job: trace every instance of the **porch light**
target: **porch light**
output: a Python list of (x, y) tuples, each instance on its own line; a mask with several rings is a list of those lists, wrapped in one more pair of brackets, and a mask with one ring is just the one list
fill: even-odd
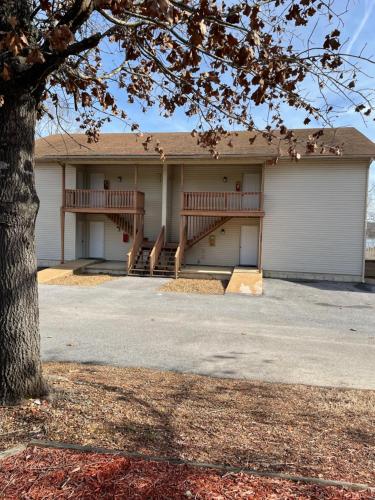
[(122, 176), (118, 176), (117, 178), (118, 182), (122, 182)]
[(228, 179), (228, 177), (226, 176), (223, 177), (223, 182), (226, 183), (227, 183)]

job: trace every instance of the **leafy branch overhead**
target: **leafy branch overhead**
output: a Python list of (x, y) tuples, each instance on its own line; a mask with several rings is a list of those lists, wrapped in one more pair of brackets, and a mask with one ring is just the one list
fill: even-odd
[[(193, 133), (199, 144), (209, 148), (213, 156), (217, 156), (217, 145), (225, 136), (231, 146), (228, 129), (238, 125), (248, 130), (251, 143), (259, 132), (270, 141), (283, 139), (291, 156), (299, 159), (294, 134), (286, 128), (283, 119), (283, 105), (304, 111), (305, 126), (313, 119), (328, 126), (340, 110), (350, 108), (368, 118), (374, 110), (373, 92), (359, 85), (363, 64), (373, 64), (362, 54), (347, 54), (340, 37), (341, 14), (335, 13), (333, 0), (257, 0), (218, 2), (210, 0), (25, 0), (21, 11), (14, 1), (4, 1), (0, 7), (0, 105), (17, 94), (29, 93), (37, 98), (39, 117), (48, 111), (48, 102), (52, 102), (58, 116), (59, 107), (72, 104), (78, 113), (77, 120), (91, 142), (98, 140), (100, 127), (113, 116), (126, 122), (135, 132), (140, 130), (126, 111), (126, 103), (138, 102), (144, 111), (158, 104), (163, 116), (170, 116), (181, 107), (188, 117), (196, 116), (197, 126)], [(320, 142), (321, 132), (311, 135), (305, 146), (307, 154), (320, 148), (333, 154), (340, 154), (340, 149)], [(262, 131), (254, 116), (258, 106), (268, 118), (266, 129)], [(154, 147), (164, 157), (163, 147), (146, 137), (144, 148)], [(313, 100), (305, 88), (313, 86), (320, 98)], [(319, 23), (329, 27), (323, 32), (317, 29)]]

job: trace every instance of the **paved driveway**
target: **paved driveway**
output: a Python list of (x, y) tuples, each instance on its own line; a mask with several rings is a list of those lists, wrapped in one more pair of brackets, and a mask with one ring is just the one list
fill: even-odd
[(261, 297), (192, 295), (158, 292), (159, 286), (166, 282), (162, 279), (133, 277), (116, 280), (94, 288), (86, 288), (45, 285), (40, 285), (42, 353), (45, 360), (76, 361), (90, 363), (105, 363), (124, 366), (138, 366), (191, 372), (215, 376), (236, 377), (272, 381), (375, 389), (375, 288), (367, 285), (353, 285), (322, 283), (299, 283), (277, 280), (265, 280), (265, 295)]

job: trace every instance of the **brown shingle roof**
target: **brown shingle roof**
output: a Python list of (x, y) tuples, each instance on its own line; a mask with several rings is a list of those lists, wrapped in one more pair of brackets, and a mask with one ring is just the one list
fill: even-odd
[[(60, 159), (71, 160), (87, 159), (89, 157), (113, 159), (138, 157), (159, 159), (159, 155), (153, 148), (158, 140), (168, 158), (196, 157), (209, 158), (211, 153), (196, 144), (196, 139), (187, 132), (174, 132), (172, 133), (150, 133), (153, 139), (147, 152), (142, 145), (147, 134), (138, 138), (136, 134), (110, 133), (101, 135), (98, 143), (88, 144), (86, 136), (82, 134), (63, 135), (63, 134), (49, 136), (36, 140), (36, 160)], [(223, 139), (217, 149), (222, 157), (253, 157), (272, 158), (277, 156), (288, 158), (286, 142), (276, 140), (270, 145), (259, 135), (252, 145), (248, 139), (255, 134), (247, 132), (239, 132), (232, 136), (233, 147), (228, 146), (228, 139)], [(375, 144), (355, 128), (347, 128), (325, 129), (324, 134), (319, 142), (331, 146), (340, 145), (344, 157), (350, 157), (375, 158)], [(320, 129), (293, 129), (300, 144), (299, 148), (301, 155), (305, 156), (305, 142), (308, 135)], [(316, 152), (308, 155), (317, 157), (321, 156), (319, 148)]]

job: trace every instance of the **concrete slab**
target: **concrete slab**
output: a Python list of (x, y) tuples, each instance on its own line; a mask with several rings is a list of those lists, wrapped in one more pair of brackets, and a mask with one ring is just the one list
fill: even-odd
[(258, 296), (263, 294), (263, 279), (262, 272), (255, 268), (248, 268), (238, 267), (234, 269), (234, 270), (228, 285), (226, 289), (226, 294), (238, 294), (253, 295)]
[(96, 262), (92, 264), (85, 266), (84, 272), (94, 274), (106, 274), (123, 275), (127, 274), (126, 266), (126, 262), (122, 261), (99, 261), (101, 262)]
[(37, 276), (38, 278), (38, 284), (47, 283), (52, 280), (58, 278), (74, 274), (76, 272), (83, 269), (88, 265), (97, 262), (93, 259), (76, 259), (78, 260), (69, 261), (63, 264), (62, 264), (44, 269), (38, 272)]
[(221, 266), (208, 266), (190, 265), (186, 265), (181, 268), (179, 275), (180, 278), (195, 279), (208, 279), (229, 280), (231, 276), (233, 271), (233, 267)]

